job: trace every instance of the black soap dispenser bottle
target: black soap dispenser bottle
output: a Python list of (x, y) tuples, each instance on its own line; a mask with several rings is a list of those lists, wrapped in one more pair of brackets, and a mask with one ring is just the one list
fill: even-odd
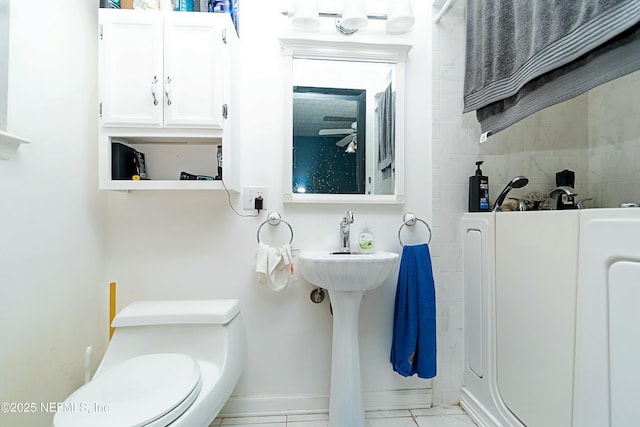
[(477, 168), (474, 176), (469, 177), (469, 207), (468, 205), (469, 212), (485, 212), (490, 211), (489, 198), (489, 181), (487, 176), (484, 176), (480, 168), (483, 162), (484, 161), (477, 161), (476, 164)]

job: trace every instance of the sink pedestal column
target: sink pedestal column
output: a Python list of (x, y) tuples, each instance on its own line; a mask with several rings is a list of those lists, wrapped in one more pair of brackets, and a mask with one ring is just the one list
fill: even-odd
[(329, 427), (364, 427), (365, 423), (364, 419), (363, 394), (361, 382), (358, 330), (359, 309), (365, 291), (345, 291), (329, 290), (333, 314), (333, 327), (331, 373), (329, 412)]

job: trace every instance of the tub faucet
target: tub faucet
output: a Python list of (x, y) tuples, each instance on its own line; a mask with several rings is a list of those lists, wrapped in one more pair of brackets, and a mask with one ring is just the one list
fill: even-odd
[(350, 226), (354, 221), (353, 214), (351, 210), (346, 210), (341, 222), (340, 223), (340, 247), (339, 252), (344, 253), (350, 253)]
[(568, 196), (576, 196), (577, 194), (573, 188), (568, 186), (559, 186), (549, 191), (549, 196), (552, 197), (557, 193), (563, 193)]
[(573, 188), (569, 186), (559, 186), (549, 191), (549, 197), (552, 198), (557, 194), (559, 194), (557, 200), (556, 207), (558, 210), (569, 209), (576, 209), (577, 207), (575, 204), (575, 197), (577, 194)]

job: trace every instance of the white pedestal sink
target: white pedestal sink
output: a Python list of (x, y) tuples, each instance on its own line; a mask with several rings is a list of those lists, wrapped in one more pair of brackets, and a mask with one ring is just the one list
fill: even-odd
[(389, 252), (377, 252), (369, 254), (335, 254), (312, 252), (302, 252), (299, 256), (299, 271), (306, 280), (318, 286), (328, 290), (331, 299), (333, 314), (332, 356), (329, 411), (329, 427), (365, 427), (364, 417), (363, 396), (361, 381), (358, 330), (359, 307), (365, 292), (381, 285), (395, 269), (399, 256)]

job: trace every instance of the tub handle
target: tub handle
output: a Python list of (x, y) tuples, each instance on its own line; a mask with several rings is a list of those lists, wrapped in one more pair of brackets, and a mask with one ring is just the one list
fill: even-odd
[(591, 198), (585, 198), (580, 200), (576, 203), (577, 209), (585, 209), (584, 202), (594, 200)]

